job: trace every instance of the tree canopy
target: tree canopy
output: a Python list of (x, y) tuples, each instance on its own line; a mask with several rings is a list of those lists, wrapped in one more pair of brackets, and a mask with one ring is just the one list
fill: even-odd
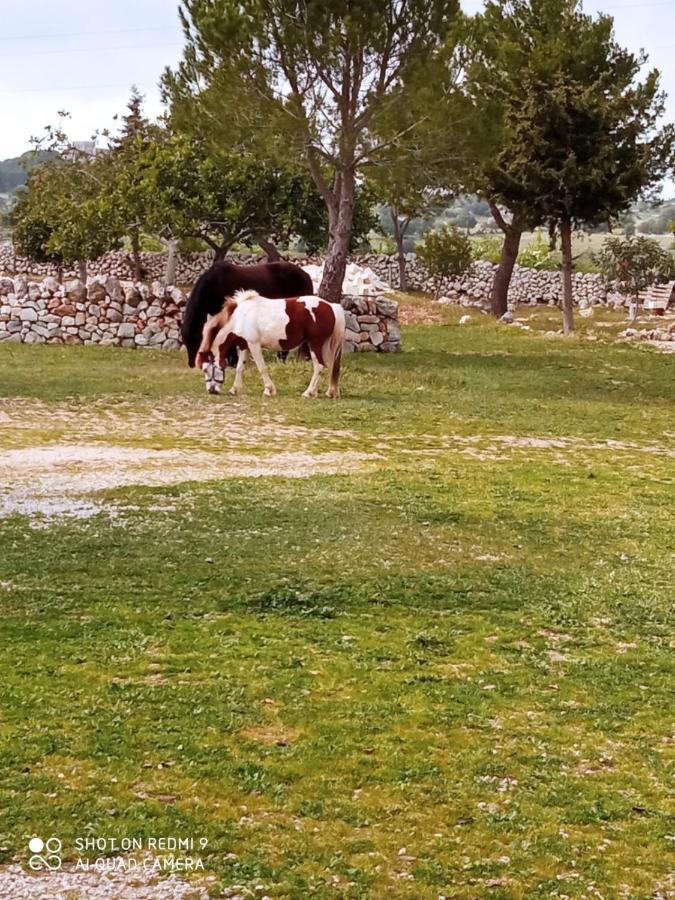
[(163, 83), (175, 117), (184, 125), (197, 122), (214, 138), (246, 151), (256, 144), (260, 158), (294, 158), (304, 162), (326, 206), (329, 223), (329, 246), (320, 293), (333, 301), (340, 295), (353, 223), (354, 197), (360, 173), (378, 161), (403, 132), (378, 137), (378, 125), (400, 97), (401, 88), (412, 71), (424, 67), (436, 49), (444, 43), (459, 12), (458, 0), (392, 0), (312, 2), (300, 0), (184, 0), (181, 11), (186, 41), (184, 59), (175, 72), (167, 71)]
[(639, 73), (646, 59), (622, 48), (615, 39), (612, 19), (604, 14), (595, 18), (582, 12), (580, 0), (488, 0), (481, 24), (486, 59), (492, 60), (477, 74), (486, 86), (482, 100), (501, 109), (498, 154), (484, 170), (493, 203), (505, 205), (531, 225), (544, 224), (562, 240), (564, 296), (563, 313), (565, 332), (573, 330), (571, 232), (576, 226), (611, 224), (630, 208), (631, 203), (659, 183), (672, 165), (675, 129), (669, 125), (659, 129), (657, 124), (664, 111), (664, 98), (659, 88), (659, 73), (654, 69), (640, 82)]

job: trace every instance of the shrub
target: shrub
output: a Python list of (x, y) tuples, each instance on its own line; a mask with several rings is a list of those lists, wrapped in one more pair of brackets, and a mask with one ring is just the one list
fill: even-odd
[(606, 240), (595, 258), (601, 273), (607, 282), (616, 282), (620, 291), (632, 298), (631, 318), (636, 318), (638, 309), (639, 293), (653, 284), (667, 281), (674, 276), (674, 264), (672, 254), (662, 249), (658, 241), (646, 237), (638, 236), (622, 238), (614, 237)]
[(486, 236), (474, 239), (472, 245), (474, 259), (481, 260), (485, 260), (496, 264), (501, 260), (502, 240), (496, 235), (486, 235)]
[(541, 270), (551, 271), (558, 270), (560, 263), (559, 255), (552, 251), (548, 243), (538, 231), (535, 235), (533, 240), (525, 247), (520, 250), (517, 261), (520, 266)]
[(437, 230), (428, 232), (417, 248), (417, 256), (420, 261), (428, 270), (435, 283), (435, 298), (439, 297), (442, 283), (445, 278), (458, 276), (464, 273), (470, 266), (473, 260), (472, 241), (452, 225), (445, 225)]

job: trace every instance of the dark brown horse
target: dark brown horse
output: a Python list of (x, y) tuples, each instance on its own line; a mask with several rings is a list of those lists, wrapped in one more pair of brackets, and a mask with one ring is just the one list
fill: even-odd
[(198, 278), (185, 309), (182, 326), (182, 338), (187, 350), (189, 367), (193, 368), (202, 337), (203, 327), (209, 315), (220, 313), (226, 298), (233, 296), (238, 290), (254, 290), (265, 297), (279, 299), (313, 294), (313, 286), (310, 276), (297, 265), (287, 262), (277, 262), (246, 266), (241, 266), (226, 262), (220, 262), (213, 265)]

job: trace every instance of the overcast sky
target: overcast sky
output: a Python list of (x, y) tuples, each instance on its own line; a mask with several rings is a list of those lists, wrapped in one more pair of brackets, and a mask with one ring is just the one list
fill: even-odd
[[(136, 84), (146, 97), (146, 110), (153, 117), (161, 112), (157, 83), (163, 68), (180, 60), (182, 36), (177, 14), (177, 0), (118, 0), (93, 3), (89, 0), (0, 0), (0, 159), (20, 154), (28, 148), (31, 135), (39, 134), (47, 124), (56, 124), (58, 110), (68, 110), (72, 116), (67, 130), (72, 139), (87, 139), (95, 130), (113, 126), (113, 114), (123, 111), (132, 84)], [(635, 51), (642, 47), (649, 52), (651, 63), (661, 69), (663, 86), (669, 95), (669, 118), (675, 121), (675, 66), (671, 65), (675, 51), (675, 0), (584, 0), (587, 13), (603, 11), (614, 15), (619, 42)], [(466, 11), (472, 13), (482, 8), (483, 0), (461, 0)]]

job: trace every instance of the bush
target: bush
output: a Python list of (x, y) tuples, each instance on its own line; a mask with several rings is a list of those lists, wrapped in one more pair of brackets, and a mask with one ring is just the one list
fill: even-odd
[(474, 259), (488, 261), (495, 264), (499, 262), (501, 258), (502, 244), (503, 243), (499, 236), (495, 235), (488, 235), (483, 237), (474, 239), (472, 245)]
[(453, 225), (445, 225), (435, 231), (428, 232), (417, 248), (417, 256), (420, 261), (428, 270), (435, 283), (435, 298), (439, 297), (443, 279), (450, 277), (457, 277), (465, 272), (470, 266), (473, 260), (472, 240), (463, 234)]
[(574, 271), (584, 274), (598, 274), (600, 270), (596, 261), (593, 253), (584, 252), (582, 255), (574, 259)]
[(638, 294), (653, 284), (667, 281), (675, 276), (673, 256), (667, 251), (662, 249), (658, 241), (643, 236), (622, 238), (614, 237), (605, 241), (602, 248), (595, 256), (596, 263), (606, 281), (617, 283), (620, 291), (633, 299), (632, 318), (637, 315)]
[(527, 246), (521, 249), (518, 255), (517, 261), (520, 266), (539, 270), (554, 271), (558, 270), (560, 265), (559, 255), (551, 250), (548, 242), (544, 239), (542, 235), (538, 232)]

